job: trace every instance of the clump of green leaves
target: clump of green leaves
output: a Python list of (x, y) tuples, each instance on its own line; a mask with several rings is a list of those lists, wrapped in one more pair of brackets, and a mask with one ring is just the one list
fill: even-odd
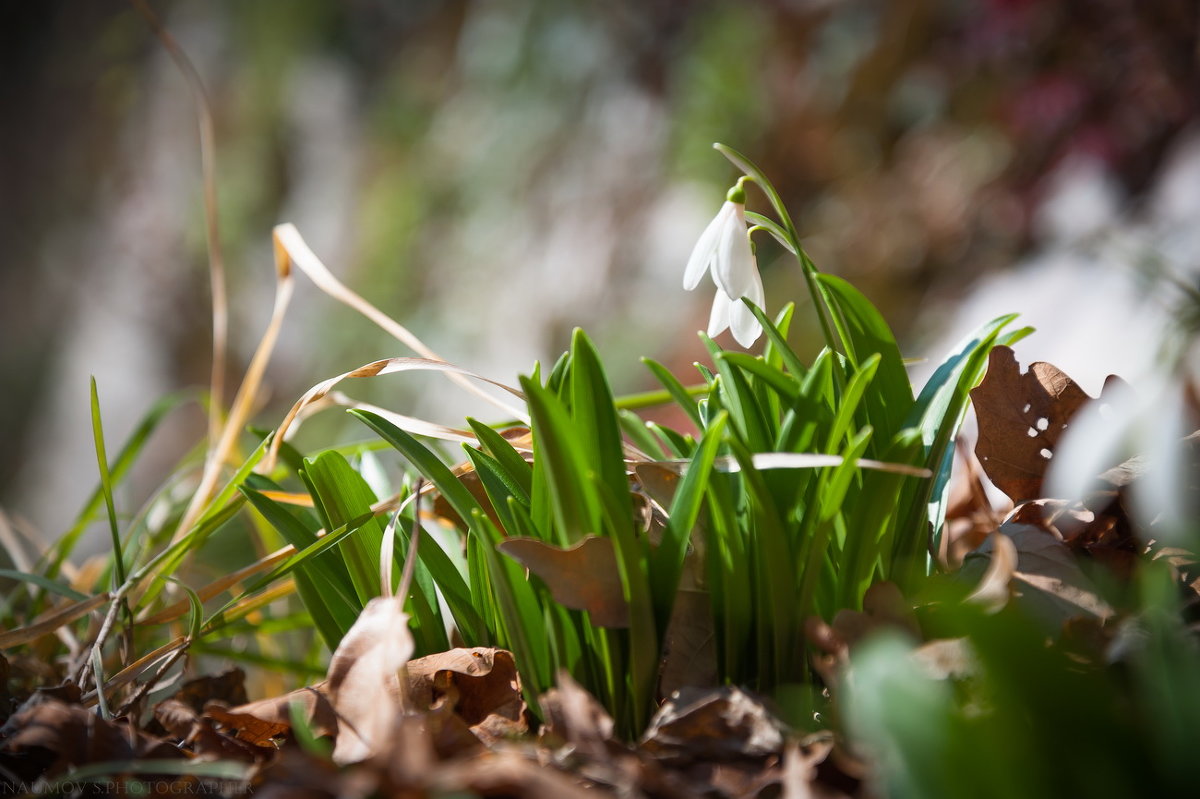
[[(871, 303), (843, 279), (818, 273), (803, 249), (778, 195), (763, 175), (741, 156), (725, 150), (769, 199), (776, 216), (748, 215), (798, 257), (826, 330), (829, 344), (810, 364), (803, 363), (786, 340), (794, 306), (786, 306), (774, 322), (750, 306), (769, 337), (763, 356), (724, 350), (705, 337), (714, 368), (699, 367), (704, 385), (691, 391), (659, 363), (647, 365), (697, 427), (689, 433), (650, 424), (617, 407), (593, 345), (577, 330), (570, 350), (544, 379), (537, 372), (521, 381), (531, 420), (532, 450), (528, 459), (493, 429), (472, 421), (480, 445), (463, 447), (483, 491), (476, 493), (417, 439), (375, 414), (355, 412), (429, 479), (455, 511), (465, 559), (423, 540), (412, 603), (419, 638), (427, 625), (442, 628), (436, 596), (440, 594), (466, 644), (507, 646), (515, 652), (528, 690), (535, 695), (552, 686), (556, 672), (566, 670), (602, 700), (628, 735), (641, 728), (658, 699), (656, 687), (679, 582), (689, 551), (704, 551), (703, 581), (710, 598), (719, 680), (767, 690), (809, 679), (803, 632), (805, 618), (860, 608), (866, 588), (882, 579), (910, 588), (927, 573), (942, 523), (954, 437), (992, 345), (1012, 342), (1028, 331), (1003, 334), (1010, 316), (984, 326), (946, 359), (915, 397), (895, 337)], [(593, 535), (610, 542), (629, 621), (626, 628), (599, 627), (584, 610), (565, 607), (537, 574), (531, 576), (503, 550), (507, 537), (526, 537), (565, 550)], [(633, 502), (638, 467), (668, 464), (683, 476), (662, 509), (665, 515), (655, 542), (639, 524)]]

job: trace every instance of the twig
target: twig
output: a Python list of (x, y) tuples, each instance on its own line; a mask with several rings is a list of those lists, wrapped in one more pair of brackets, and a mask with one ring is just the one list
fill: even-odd
[(398, 592), (403, 601), (407, 599), (412, 580), (414, 575), (419, 538), (421, 530), (420, 517), (420, 496), (425, 483), (424, 478), (419, 478), (414, 488), (415, 506), (413, 516), (413, 522), (409, 546)]
[[(140, 685), (134, 693), (116, 713), (117, 718), (124, 716), (154, 688), (163, 678), (168, 670), (184, 656), (188, 653), (191, 642), (190, 636), (182, 646), (170, 654), (159, 667), (151, 679)], [(103, 690), (102, 686), (97, 686), (98, 692)]]
[(135, 585), (134, 581), (128, 581), (119, 588), (112, 596), (109, 608), (95, 641), (88, 651), (87, 656), (83, 657), (83, 663), (78, 667), (75, 682), (82, 689), (86, 680), (91, 674), (91, 653), (101, 650), (111, 632), (117, 616), (120, 611), (125, 605), (124, 601), (128, 591)]

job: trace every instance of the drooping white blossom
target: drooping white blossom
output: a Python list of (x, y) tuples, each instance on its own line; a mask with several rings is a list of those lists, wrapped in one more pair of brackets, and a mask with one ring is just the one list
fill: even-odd
[(760, 308), (764, 305), (764, 293), (745, 217), (745, 195), (740, 183), (728, 192), (726, 202), (698, 239), (686, 266), (683, 283), (685, 290), (695, 290), (707, 270), (711, 274), (717, 286), (707, 333), (713, 337), (728, 328), (741, 346), (750, 347), (762, 333), (761, 325), (741, 300), (744, 296)]

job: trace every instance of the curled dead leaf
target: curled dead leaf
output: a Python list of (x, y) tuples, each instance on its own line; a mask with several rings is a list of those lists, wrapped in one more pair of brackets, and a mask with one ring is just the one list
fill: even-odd
[(339, 719), (339, 730), (332, 758), (340, 764), (356, 762), (385, 751), (392, 731), (405, 705), (399, 673), (412, 655), (415, 646), (408, 625), (408, 617), (403, 611), (403, 599), (398, 597), (377, 597), (369, 602), (339, 644), (331, 660), (327, 676), (327, 683), (330, 699)]
[(325, 682), (313, 686), (305, 687), (280, 696), (252, 702), (232, 708), (225, 712), (230, 716), (249, 716), (263, 723), (280, 725), (289, 730), (291, 726), (291, 713), (290, 708), (294, 703), (303, 710), (305, 720), (315, 736), (336, 738), (338, 731), (337, 714), (332, 705), (326, 692)]
[(572, 745), (577, 750), (592, 758), (604, 758), (606, 743), (612, 740), (614, 728), (614, 720), (594, 697), (577, 683), (567, 671), (560, 671), (556, 678), (556, 686), (540, 696), (538, 701), (546, 724), (544, 732)]
[(782, 723), (769, 712), (761, 701), (738, 687), (725, 686), (717, 689), (684, 688), (678, 691), (662, 705), (652, 719), (642, 739), (642, 748), (658, 759), (669, 762), (728, 761), (759, 758), (781, 753), (785, 738)]
[[(226, 710), (215, 704), (205, 710), (202, 718), (209, 720), (230, 733), (238, 740), (253, 746), (274, 750), (280, 738), (289, 732), (291, 724), (280, 721), (268, 721), (247, 713), (239, 713)], [(168, 723), (163, 721), (164, 727)]]
[[(1076, 556), (1067, 545), (1045, 529), (1029, 524), (1005, 523), (998, 533), (1008, 538), (1017, 555), (1017, 564), (1009, 584), (1010, 591), (1020, 606), (1058, 632), (1068, 619), (1080, 615), (1108, 619), (1114, 611), (1100, 596), (1096, 588), (1081, 569)], [(986, 571), (995, 555), (998, 538), (991, 538), (967, 557), (962, 573), (965, 578)]]
[(985, 573), (974, 591), (967, 597), (966, 601), (975, 602), (991, 612), (998, 611), (1006, 605), (1010, 597), (1009, 584), (1017, 568), (1018, 556), (1015, 545), (1010, 538), (998, 532), (993, 532), (990, 537), (992, 548), (992, 554)]
[[(451, 714), (477, 737), (487, 743), (502, 737), (518, 735), (528, 731), (526, 708), (521, 692), (520, 680), (512, 654), (505, 649), (481, 648), (461, 648), (416, 659), (410, 662), (407, 669), (407, 691), (415, 710), (443, 710), (443, 716)], [(450, 725), (453, 721), (443, 718), (444, 724)]]
[(266, 736), (261, 731), (242, 737), (247, 730), (224, 725), (208, 714), (201, 715), (185, 702), (177, 699), (168, 699), (156, 706), (154, 713), (155, 719), (181, 746), (201, 758), (208, 760), (236, 760), (249, 763), (261, 763), (274, 756), (276, 749), (274, 736), (286, 733), (286, 726), (275, 730)]

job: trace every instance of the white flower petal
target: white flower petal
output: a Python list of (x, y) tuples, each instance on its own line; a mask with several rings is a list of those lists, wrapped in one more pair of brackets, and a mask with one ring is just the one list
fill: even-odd
[(742, 300), (734, 300), (730, 320), (730, 325), (735, 339), (743, 348), (749, 348), (758, 339), (762, 332), (762, 327), (751, 311)]
[(752, 302), (761, 309), (765, 310), (765, 295), (761, 278), (757, 265), (756, 257), (751, 252), (750, 286), (743, 296), (747, 297)]
[(714, 338), (728, 328), (730, 323), (731, 301), (721, 290), (715, 292), (707, 332), (709, 338)]
[(683, 285), (685, 290), (693, 290), (698, 284), (715, 256), (722, 232), (726, 223), (724, 219), (733, 213), (732, 203), (726, 202), (718, 213), (701, 234), (689, 258), (685, 271)]
[(748, 236), (744, 215), (744, 206), (732, 204), (735, 211), (723, 227), (713, 268), (713, 276), (718, 285), (729, 297), (735, 299), (747, 295), (752, 288), (753, 282), (757, 274), (757, 267)]

